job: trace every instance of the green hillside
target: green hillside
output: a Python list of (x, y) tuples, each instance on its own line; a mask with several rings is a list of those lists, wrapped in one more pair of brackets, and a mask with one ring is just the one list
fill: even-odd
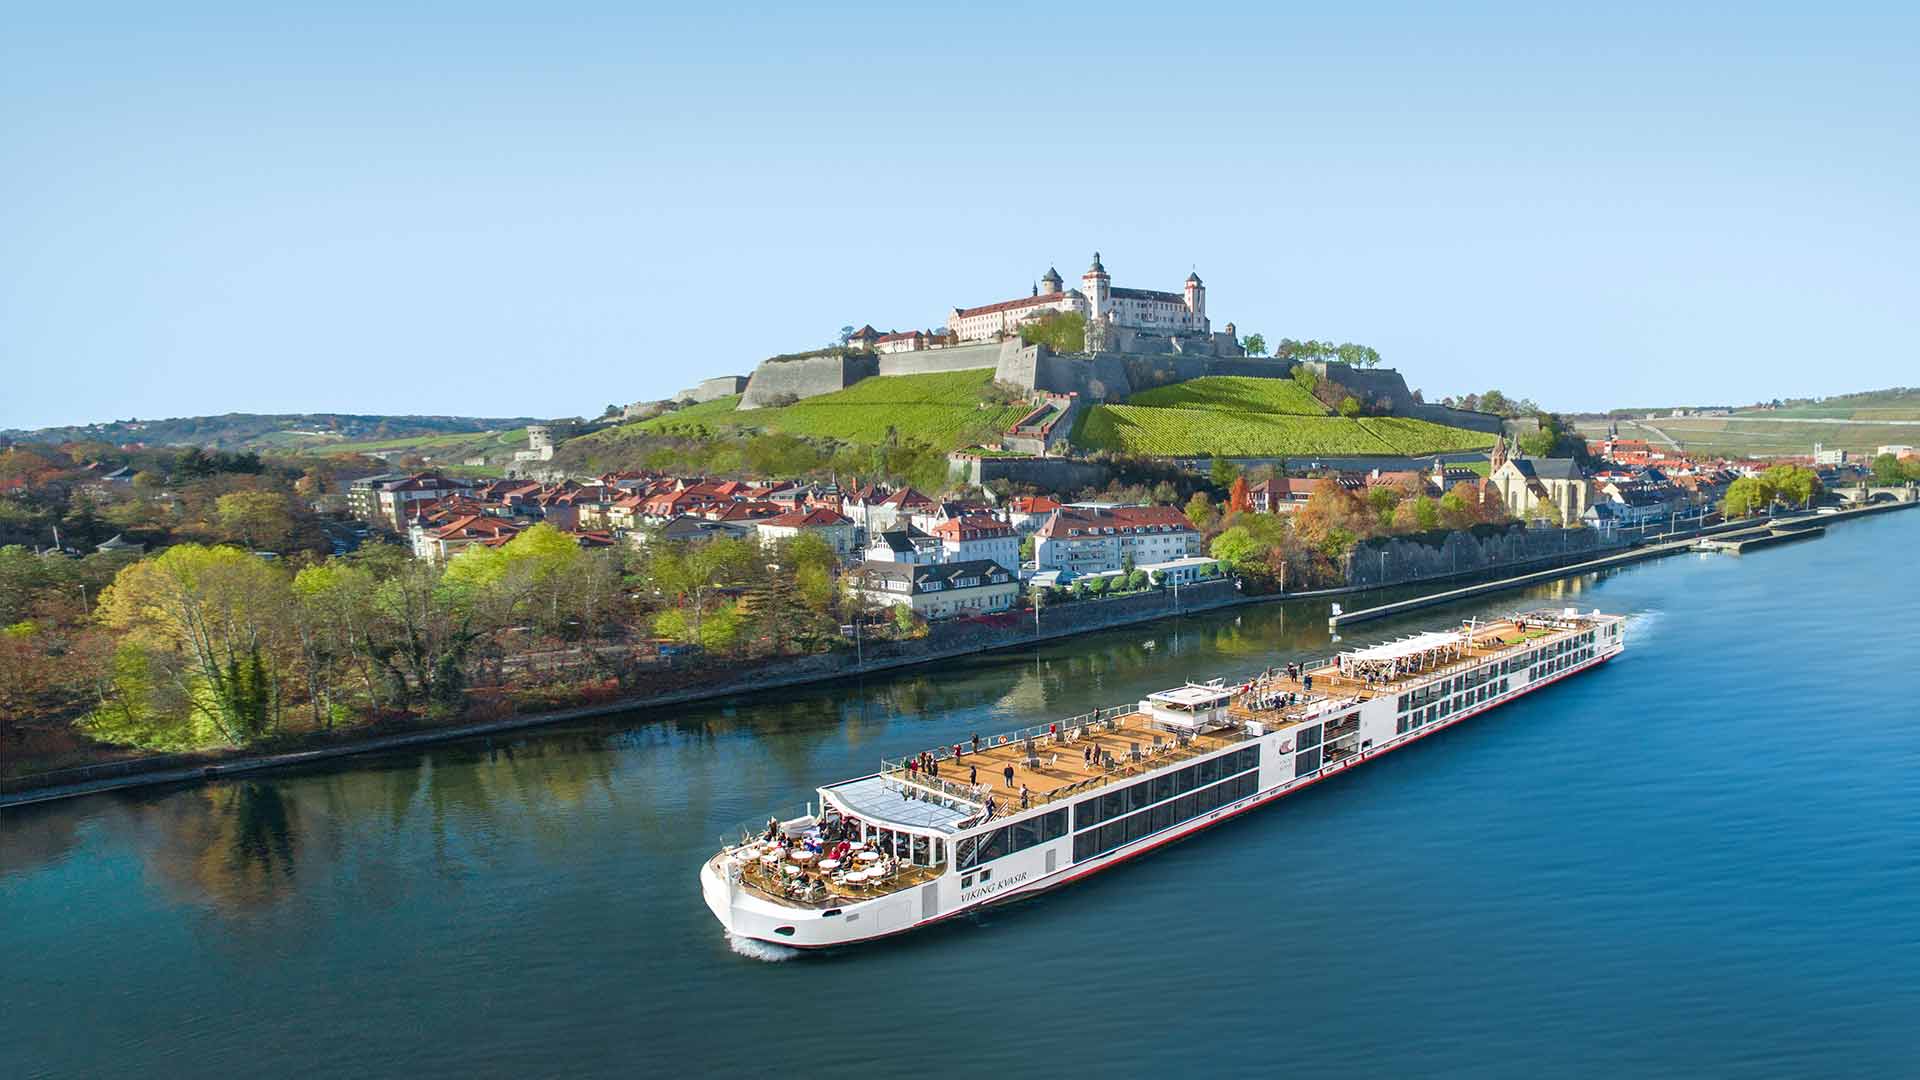
[(890, 430), (899, 437), (947, 449), (996, 438), (1029, 410), (1025, 403), (1005, 404), (993, 388), (993, 371), (984, 369), (916, 375), (868, 378), (842, 391), (805, 399), (789, 406), (738, 411), (738, 396), (696, 405), (618, 429), (653, 434), (699, 436), (755, 430), (870, 444), (885, 442)]
[(1187, 408), (1160, 408), (1130, 404), (1096, 406), (1086, 411), (1073, 434), (1073, 442), (1081, 448), (1157, 456), (1192, 456), (1213, 455), (1255, 457), (1327, 455), (1416, 455), (1491, 447), (1493, 435), (1404, 418), (1366, 418), (1354, 420), (1324, 415), (1309, 416)]
[(1330, 410), (1294, 381), (1270, 378), (1219, 376), (1208, 376), (1135, 394), (1128, 401), (1128, 405), (1161, 408), (1180, 408), (1242, 413), (1269, 413), (1308, 416), (1327, 416)]

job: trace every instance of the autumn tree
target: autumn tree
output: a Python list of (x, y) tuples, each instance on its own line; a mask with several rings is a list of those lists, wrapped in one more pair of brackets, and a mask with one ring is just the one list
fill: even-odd
[(293, 533), (294, 523), (287, 497), (280, 492), (261, 490), (241, 490), (222, 495), (216, 500), (217, 521), (229, 538), (239, 541), (252, 550), (282, 550)]
[(1245, 474), (1235, 476), (1231, 484), (1227, 512), (1228, 516), (1252, 512), (1253, 508), (1249, 485)]

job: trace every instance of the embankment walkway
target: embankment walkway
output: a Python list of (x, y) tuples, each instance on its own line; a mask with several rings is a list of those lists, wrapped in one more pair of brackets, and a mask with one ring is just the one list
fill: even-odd
[(1771, 544), (1776, 529), (1786, 529), (1795, 525), (1822, 526), (1857, 517), (1914, 508), (1918, 503), (1903, 502), (1877, 505), (1829, 514), (1811, 514), (1772, 519), (1763, 523), (1741, 522), (1725, 523), (1678, 539), (1650, 544), (1589, 561), (1422, 596), (1365, 609), (1331, 615), (1328, 625), (1336, 631), (1344, 627), (1492, 593), (1564, 578), (1691, 550), (1707, 535), (1730, 544), (1735, 551), (1758, 545), (1750, 542), (1765, 539)]

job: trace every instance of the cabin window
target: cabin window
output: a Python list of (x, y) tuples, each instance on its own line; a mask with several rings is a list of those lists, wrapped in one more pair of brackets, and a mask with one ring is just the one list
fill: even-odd
[(1175, 794), (1175, 776), (1171, 773), (1165, 773), (1154, 778), (1152, 782), (1153, 792), (1152, 799), (1157, 802), (1170, 798)]
[(1321, 752), (1318, 746), (1295, 753), (1295, 777), (1305, 776), (1318, 770), (1321, 763)]
[(1010, 851), (1014, 852), (1021, 851), (1039, 844), (1039, 820), (1030, 818), (1016, 823), (1013, 827), (1013, 839)]
[(1007, 854), (1007, 830), (1002, 828), (993, 830), (981, 837), (980, 849), (977, 858), (977, 863), (985, 863), (1001, 857)]
[(1049, 841), (1060, 837), (1066, 834), (1068, 825), (1068, 814), (1065, 808), (1047, 813), (1042, 818), (1042, 841)]

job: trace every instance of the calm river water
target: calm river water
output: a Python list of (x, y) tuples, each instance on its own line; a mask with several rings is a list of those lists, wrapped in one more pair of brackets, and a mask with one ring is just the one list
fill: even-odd
[[(1325, 602), (1269, 605), (1133, 629), (882, 679), (609, 720), (208, 786), (104, 796), (0, 814), (0, 1076), (187, 1075), (411, 1076), (1093, 1074), (1884, 1076), (1920, 1072), (1920, 632), (1920, 513), (1838, 525), (1825, 539), (1748, 555), (1680, 557), (1535, 592), (1532, 598), (1637, 613), (1626, 657), (1325, 785), (1057, 894), (863, 949), (803, 957), (769, 947), (732, 948), (701, 903), (694, 873), (727, 827), (805, 802), (815, 784), (872, 770), (880, 757), (1132, 699), (1190, 677), (1231, 676), (1326, 650)], [(1355, 630), (1360, 642), (1519, 602), (1511, 597)]]

